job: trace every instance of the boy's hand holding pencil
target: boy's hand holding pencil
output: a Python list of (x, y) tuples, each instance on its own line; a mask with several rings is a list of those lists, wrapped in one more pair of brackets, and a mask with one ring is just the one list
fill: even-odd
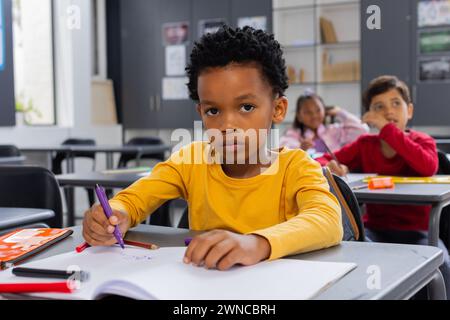
[(118, 242), (114, 234), (115, 226), (118, 226), (121, 233), (122, 233), (123, 237), (130, 227), (130, 219), (126, 213), (116, 210), (112, 210), (112, 215), (108, 220), (106, 217), (101, 205), (97, 204), (86, 212), (83, 222), (83, 236), (86, 242), (93, 246), (111, 246)]

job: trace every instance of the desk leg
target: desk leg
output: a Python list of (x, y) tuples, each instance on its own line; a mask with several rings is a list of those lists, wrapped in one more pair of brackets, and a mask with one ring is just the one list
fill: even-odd
[(447, 300), (445, 283), (442, 275), (439, 269), (437, 270), (436, 270), (432, 280), (431, 281), (427, 286), (428, 296), (430, 300)]
[(432, 206), (432, 209), (430, 213), (429, 221), (429, 225), (428, 244), (431, 246), (438, 246), (439, 237), (440, 219), (441, 214), (442, 210), (447, 204), (445, 203), (437, 203)]
[(142, 153), (140, 152), (138, 152), (135, 160), (136, 162), (136, 166), (139, 167), (141, 166)]
[(111, 170), (114, 169), (113, 153), (111, 152), (107, 152), (106, 155), (106, 166), (107, 170)]
[(70, 227), (75, 226), (75, 197), (74, 195), (75, 191), (74, 187), (64, 187), (66, 199), (67, 209), (67, 226)]
[(51, 171), (53, 170), (53, 156), (52, 152), (46, 152), (47, 169)]
[(74, 161), (75, 161), (74, 157), (71, 152), (68, 152), (66, 155), (66, 165), (67, 173), (73, 173), (75, 172)]

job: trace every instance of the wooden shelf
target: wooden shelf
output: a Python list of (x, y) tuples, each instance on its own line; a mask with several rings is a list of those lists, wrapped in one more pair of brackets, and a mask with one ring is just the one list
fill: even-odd
[(354, 1), (345, 1), (333, 3), (318, 3), (302, 5), (291, 6), (281, 7), (277, 7), (273, 8), (273, 13), (279, 12), (295, 10), (311, 10), (317, 8), (338, 7), (343, 6), (356, 5), (360, 5), (360, 1), (356, 1), (352, 0)]
[[(319, 0), (315, 0), (308, 3), (304, 1), (290, 2), (291, 6), (281, 7), (277, 6), (273, 9), (275, 37), (281, 40), (286, 59), (286, 64), (294, 68), (296, 80), (300, 79), (300, 68), (304, 71), (303, 76), (304, 82), (291, 83), (286, 93), (289, 100), (295, 102), (299, 94), (305, 90), (310, 89), (324, 96), (325, 100), (331, 103), (345, 105), (348, 109), (356, 112), (360, 108), (359, 104), (361, 92), (361, 80), (323, 82), (323, 58), (322, 53), (328, 52), (332, 57), (333, 64), (360, 61), (361, 40), (359, 31), (360, 26), (355, 22), (359, 15), (360, 0), (342, 0), (341, 2), (323, 3)], [(338, 43), (322, 43), (320, 17), (324, 17), (333, 23), (338, 36)], [(291, 77), (293, 78), (294, 73), (291, 69)], [(356, 78), (350, 76), (347, 79)]]
[(361, 83), (360, 80), (356, 80), (358, 81), (347, 81), (327, 82), (311, 82), (297, 83), (293, 83), (288, 86), (292, 86), (297, 87), (306, 86), (322, 86), (345, 85), (354, 85), (358, 84), (359, 85)]
[(353, 47), (358, 48), (360, 47), (360, 41), (342, 41), (344, 42), (330, 43), (320, 43), (304, 45), (287, 45), (281, 46), (284, 48), (282, 49), (291, 50), (299, 50), (310, 49), (318, 47), (320, 47), (328, 49), (349, 48)]

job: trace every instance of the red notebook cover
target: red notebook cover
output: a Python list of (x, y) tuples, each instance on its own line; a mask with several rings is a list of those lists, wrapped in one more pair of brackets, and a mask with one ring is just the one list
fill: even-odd
[(19, 229), (0, 237), (0, 269), (2, 270), (14, 265), (47, 248), (59, 241), (67, 237), (73, 233), (73, 231), (69, 229), (43, 229)]

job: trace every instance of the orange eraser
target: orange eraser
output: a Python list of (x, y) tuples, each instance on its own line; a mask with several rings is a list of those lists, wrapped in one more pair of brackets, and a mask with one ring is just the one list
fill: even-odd
[(379, 189), (385, 189), (394, 188), (394, 183), (392, 177), (385, 177), (379, 178), (375, 177), (369, 179), (368, 187), (370, 190)]

